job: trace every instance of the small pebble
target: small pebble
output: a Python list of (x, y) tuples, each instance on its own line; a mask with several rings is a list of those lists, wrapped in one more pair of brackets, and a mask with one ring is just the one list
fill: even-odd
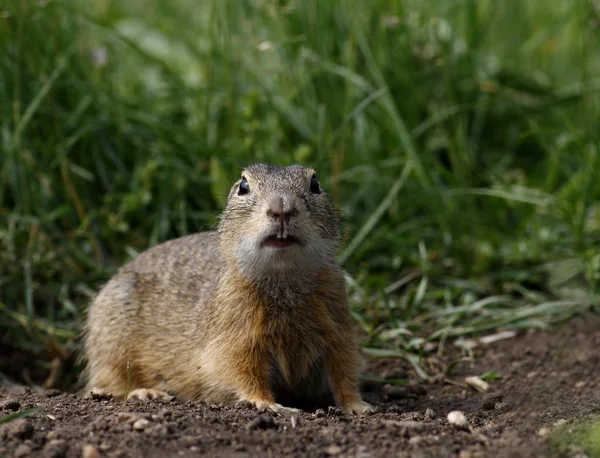
[(414, 446), (418, 446), (423, 442), (424, 438), (421, 436), (411, 436), (409, 440), (409, 445)]
[(84, 445), (82, 452), (82, 458), (98, 458), (101, 456), (100, 455), (97, 449), (92, 445), (87, 444), (89, 445)]
[(48, 398), (57, 396), (61, 394), (61, 391), (57, 389), (49, 389), (44, 392), (45, 396), (48, 397)]
[(61, 458), (65, 456), (68, 450), (68, 445), (65, 440), (57, 439), (53, 439), (47, 443), (44, 447), (43, 452), (43, 456), (46, 458)]
[(550, 429), (546, 427), (542, 427), (538, 432), (538, 435), (541, 437), (546, 437), (550, 433)]
[(430, 420), (436, 419), (435, 418), (435, 411), (429, 408), (427, 408), (424, 415), (425, 419)]
[(564, 419), (560, 419), (553, 424), (555, 426), (561, 426), (567, 423), (567, 420)]
[(317, 409), (315, 412), (315, 417), (317, 418), (321, 418), (326, 416), (325, 411), (322, 409)]
[(93, 399), (97, 400), (101, 400), (112, 399), (112, 394), (103, 389), (99, 388), (92, 388), (90, 392), (90, 395)]
[(335, 445), (330, 445), (332, 446), (328, 446), (325, 451), (328, 455), (337, 455), (341, 453), (343, 449), (342, 448), (342, 447)]
[(483, 392), (484, 392), (488, 391), (490, 387), (489, 383), (476, 376), (469, 376), (465, 378), (465, 383), (478, 391)]
[(150, 421), (144, 418), (140, 418), (133, 423), (133, 429), (136, 430), (143, 430), (145, 429), (149, 426), (150, 422)]
[(463, 412), (459, 411), (453, 411), (448, 414), (447, 418), (449, 423), (458, 427), (463, 428), (469, 428), (469, 424), (467, 419)]

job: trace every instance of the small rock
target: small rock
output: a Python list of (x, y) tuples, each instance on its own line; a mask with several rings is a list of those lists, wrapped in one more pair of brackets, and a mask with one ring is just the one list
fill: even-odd
[(474, 454), (473, 451), (472, 451), (468, 449), (464, 449), (459, 452), (458, 458), (475, 458), (476, 456), (480, 456), (478, 454)]
[(8, 399), (0, 403), (0, 409), (5, 410), (18, 411), (20, 407), (20, 402), (16, 400), (10, 399)]
[(567, 423), (567, 420), (563, 419), (560, 419), (556, 421), (553, 425), (554, 426), (561, 426)]
[(485, 395), (482, 400), (482, 409), (485, 410), (494, 410), (497, 403), (501, 403), (503, 398), (501, 393), (491, 393), (486, 395)]
[(30, 455), (32, 451), (31, 447), (25, 444), (21, 444), (15, 449), (13, 457), (17, 458), (21, 458)]
[(328, 455), (337, 455), (341, 453), (343, 449), (342, 448), (342, 447), (335, 445), (331, 445), (326, 448), (325, 451)]
[(97, 449), (92, 445), (83, 445), (82, 456), (82, 458), (98, 458), (101, 456), (100, 455)]
[(111, 447), (110, 443), (106, 442), (102, 442), (98, 447), (100, 451), (105, 452), (111, 449)]
[(546, 437), (550, 433), (550, 429), (546, 427), (542, 427), (538, 432), (538, 435), (541, 437)]
[(61, 391), (57, 389), (47, 389), (44, 394), (48, 398), (57, 396), (61, 394)]
[(43, 456), (47, 458), (61, 458), (65, 456), (68, 450), (68, 445), (65, 440), (57, 439), (53, 439), (46, 444), (43, 449)]
[(92, 399), (99, 400), (105, 400), (112, 399), (112, 394), (105, 390), (100, 388), (92, 388), (90, 391), (90, 395)]
[(58, 438), (57, 432), (55, 431), (49, 431), (46, 435), (46, 440), (49, 441), (53, 440)]
[(436, 419), (435, 418), (435, 411), (429, 408), (427, 408), (424, 415), (425, 419), (430, 420)]
[(321, 418), (326, 416), (325, 411), (322, 409), (317, 409), (315, 412), (315, 417), (317, 418)]
[(274, 428), (278, 427), (272, 417), (265, 415), (260, 415), (245, 425), (247, 430), (262, 429), (268, 429)]
[(420, 446), (424, 439), (422, 436), (412, 436), (409, 440), (409, 445), (414, 446)]
[(453, 411), (448, 414), (447, 418), (449, 423), (455, 426), (468, 429), (469, 428), (469, 424), (467, 419), (463, 412), (459, 411)]
[(144, 418), (140, 418), (133, 423), (133, 429), (136, 430), (143, 430), (145, 429), (149, 426), (150, 422), (150, 421)]
[(34, 429), (30, 422), (26, 419), (21, 418), (12, 421), (4, 425), (1, 432), (0, 431), (0, 436), (4, 436), (8, 438), (25, 439), (29, 438), (33, 435)]
[(485, 392), (489, 390), (489, 383), (476, 376), (469, 376), (465, 378), (465, 383), (478, 391), (483, 392)]

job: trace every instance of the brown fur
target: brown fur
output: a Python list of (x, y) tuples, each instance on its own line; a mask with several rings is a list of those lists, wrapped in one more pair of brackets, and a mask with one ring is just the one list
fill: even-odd
[[(278, 402), (310, 402), (332, 393), (336, 404), (348, 412), (363, 412), (372, 408), (362, 401), (358, 389), (359, 351), (354, 324), (348, 310), (343, 273), (334, 260), (341, 233), (341, 222), (324, 193), (309, 190), (313, 169), (299, 166), (283, 168), (257, 164), (242, 171), (251, 191), (243, 195), (239, 193), (241, 178), (233, 186), (217, 232), (205, 232), (179, 238), (151, 248), (123, 267), (101, 290), (90, 306), (84, 332), (88, 382), (86, 390), (102, 388), (117, 396), (124, 396), (127, 388), (126, 364), (131, 364), (131, 389), (173, 393), (182, 398), (230, 404), (243, 400), (276, 410), (283, 408)], [(266, 236), (293, 236), (299, 242), (292, 247), (277, 249), (264, 246)]]

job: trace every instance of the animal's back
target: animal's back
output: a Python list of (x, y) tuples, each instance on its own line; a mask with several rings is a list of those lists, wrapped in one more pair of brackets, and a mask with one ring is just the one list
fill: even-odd
[[(203, 232), (168, 241), (143, 252), (123, 267), (101, 290), (89, 307), (87, 325), (85, 332), (85, 347), (90, 363), (96, 366), (87, 368), (89, 374), (88, 387), (101, 386), (106, 387), (116, 395), (123, 394), (127, 375), (126, 368), (129, 361), (135, 385), (156, 385), (156, 381), (173, 377), (180, 358), (188, 357), (201, 346), (203, 334), (199, 318), (209, 298), (222, 263), (218, 246), (218, 234), (214, 232)], [(152, 373), (146, 371), (147, 366), (154, 368)]]

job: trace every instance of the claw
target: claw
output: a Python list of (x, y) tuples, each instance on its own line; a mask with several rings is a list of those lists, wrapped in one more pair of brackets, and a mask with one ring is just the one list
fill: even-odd
[(347, 414), (356, 414), (358, 415), (373, 412), (375, 411), (375, 408), (370, 404), (364, 401), (359, 401), (348, 405), (343, 408), (344, 412)]
[(243, 399), (236, 404), (240, 405), (249, 404), (253, 406), (259, 410), (266, 409), (270, 410), (274, 412), (283, 413), (298, 413), (302, 411), (296, 408), (288, 407), (282, 405), (274, 402), (256, 401), (251, 401)]
[(296, 408), (288, 407), (275, 403), (273, 403), (266, 406), (269, 409), (275, 412), (284, 413), (297, 413), (301, 412), (301, 410)]
[(161, 390), (140, 388), (132, 390), (128, 395), (126, 399), (136, 399), (145, 400), (168, 397), (170, 395), (166, 392)]

